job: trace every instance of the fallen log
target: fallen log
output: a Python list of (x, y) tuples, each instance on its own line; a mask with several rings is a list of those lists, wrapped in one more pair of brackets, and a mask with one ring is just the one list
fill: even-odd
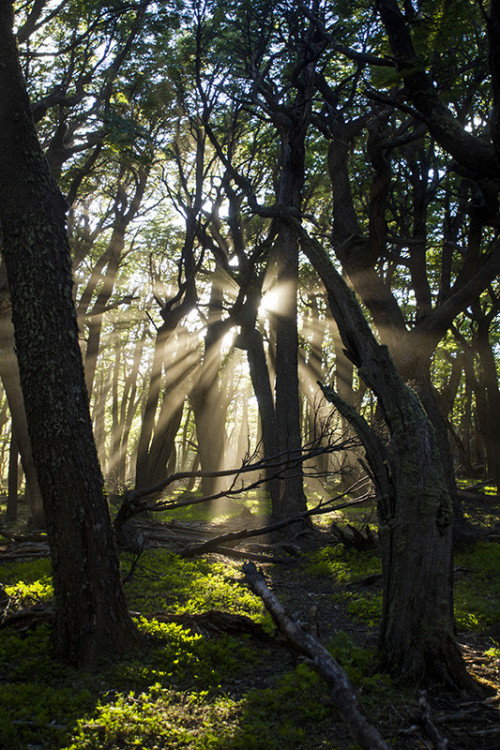
[(307, 632), (287, 614), (276, 596), (270, 591), (261, 572), (250, 562), (243, 565), (244, 580), (251, 590), (261, 598), (278, 628), (294, 647), (308, 657), (312, 666), (325, 681), (330, 689), (332, 703), (342, 714), (355, 741), (365, 750), (390, 750), (379, 733), (367, 720), (356, 693), (346, 673), (321, 643), (312, 634)]

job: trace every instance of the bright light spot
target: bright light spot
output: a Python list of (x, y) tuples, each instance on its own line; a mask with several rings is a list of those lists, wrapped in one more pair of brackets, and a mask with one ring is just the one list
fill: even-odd
[(263, 295), (259, 308), (259, 314), (265, 314), (270, 312), (277, 313), (280, 311), (280, 306), (283, 288), (279, 286), (274, 286)]
[(225, 334), (222, 340), (222, 347), (224, 351), (228, 352), (233, 346), (237, 335), (237, 331), (233, 328)]

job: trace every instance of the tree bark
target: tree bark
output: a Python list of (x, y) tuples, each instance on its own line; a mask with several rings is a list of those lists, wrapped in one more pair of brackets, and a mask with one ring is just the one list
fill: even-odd
[[(378, 344), (367, 323), (352, 292), (348, 289), (322, 247), (294, 222), (302, 237), (302, 246), (326, 287), (332, 312), (337, 322), (348, 355), (357, 366), (360, 375), (377, 396), (391, 435), (386, 464), (391, 491), (378, 490), (378, 505), (384, 581), (384, 607), (379, 640), (385, 668), (404, 680), (420, 682), (437, 677), (457, 687), (474, 688), (474, 682), (467, 672), (454, 637), (452, 542), (452, 503), (443, 470), (435, 433), (417, 396), (401, 379), (386, 347)], [(373, 465), (374, 474), (378, 471), (378, 465)], [(382, 488), (388, 483), (385, 477)]]
[(478, 304), (473, 308), (474, 316), (477, 322), (477, 347), (481, 369), (481, 384), (487, 405), (485, 432), (485, 443), (487, 458), (488, 477), (492, 478), (497, 486), (497, 493), (500, 489), (500, 394), (497, 368), (494, 353), (489, 338), (489, 319), (480, 309)]
[(120, 580), (119, 563), (93, 437), (73, 300), (70, 255), (66, 230), (65, 203), (50, 175), (37, 138), (18, 58), (15, 38), (12, 32), (13, 14), (10, 0), (0, 0), (0, 216), (2, 227), (3, 250), (12, 300), (12, 314), (21, 382), (34, 460), (42, 493), (51, 552), (56, 609), (54, 637), (57, 656), (86, 668), (94, 668), (101, 659), (128, 650), (138, 637), (127, 609)]
[[(276, 283), (279, 289), (279, 310), (275, 317), (276, 343), (276, 362), (275, 403), (278, 446), (280, 452), (289, 451), (291, 459), (300, 450), (302, 444), (298, 368), (298, 331), (297, 316), (298, 260), (299, 246), (297, 237), (292, 228), (283, 222), (278, 231), (273, 258), (276, 264)], [(304, 144), (307, 118), (300, 118), (283, 128), (281, 148), (280, 182), (277, 197), (279, 203), (295, 210), (301, 209), (305, 164), (305, 148)], [(277, 521), (305, 510), (307, 505), (303, 487), (303, 471), (297, 468), (285, 472), (279, 483), (279, 491), (273, 500), (272, 519)]]
[(11, 430), (11, 434), (9, 454), (8, 475), (8, 492), (6, 512), (6, 519), (8, 522), (17, 520), (18, 506), (18, 495), (19, 455), (14, 424), (12, 421)]

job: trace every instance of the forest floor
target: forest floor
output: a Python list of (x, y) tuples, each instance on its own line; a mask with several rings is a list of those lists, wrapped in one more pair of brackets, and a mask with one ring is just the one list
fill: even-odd
[[(171, 551), (176, 541), (191, 542), (249, 525), (253, 519), (244, 505), (243, 514), (208, 525), (199, 513), (185, 513), (165, 523), (142, 522), (141, 531), (151, 547), (139, 555), (124, 551), (122, 561), (127, 597), (139, 625), (148, 638), (147, 646), (127, 659), (106, 665), (97, 675), (83, 674), (56, 662), (50, 655), (51, 595), (50, 566), (44, 537), (5, 539), (0, 545), (0, 580), (4, 585), (3, 626), (0, 630), (0, 746), (6, 750), (128, 750), (132, 748), (208, 750), (350, 750), (356, 747), (340, 714), (331, 705), (326, 685), (277, 633), (259, 598), (249, 592), (242, 579), (242, 561), (234, 551), (184, 559)], [(500, 750), (500, 544), (495, 530), (499, 521), (498, 504), (470, 496), (466, 511), (478, 534), (478, 542), (458, 551), (455, 560), (457, 637), (468, 666), (485, 690), (482, 697), (452, 693), (440, 685), (429, 685), (425, 693), (401, 685), (378, 671), (377, 630), (381, 609), (381, 568), (377, 549), (357, 550), (339, 542), (330, 522), (345, 528), (347, 522), (361, 530), (374, 518), (370, 505), (335, 514), (283, 547), (247, 541), (240, 548), (256, 558), (270, 586), (290, 614), (323, 643), (346, 670), (372, 723), (395, 750), (445, 749), (453, 750)], [(0, 531), (12, 536), (12, 529), (3, 525)]]

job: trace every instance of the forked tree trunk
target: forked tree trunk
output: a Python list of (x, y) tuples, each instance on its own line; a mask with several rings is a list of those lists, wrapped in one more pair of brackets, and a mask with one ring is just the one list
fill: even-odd
[(367, 323), (354, 296), (334, 267), (324, 249), (294, 221), (302, 240), (302, 246), (326, 287), (332, 312), (336, 320), (348, 355), (356, 365), (363, 380), (376, 394), (388, 425), (391, 437), (389, 451), (385, 458), (380, 456), (381, 447), (378, 441), (372, 447), (368, 425), (359, 416), (354, 424), (367, 448), (367, 454), (378, 481), (378, 505), (384, 581), (384, 603), (380, 637), (384, 666), (393, 674), (405, 680), (420, 682), (437, 677), (454, 686), (472, 688), (475, 684), (466, 669), (454, 637), (453, 620), (452, 503), (441, 461), (436, 435), (417, 396), (401, 379), (386, 347), (378, 344)]
[(15, 38), (12, 32), (13, 14), (11, 0), (0, 0), (0, 197), (0, 213), (4, 255), (12, 301), (12, 314), (21, 382), (34, 460), (42, 493), (51, 552), (56, 605), (55, 644), (58, 656), (87, 668), (93, 668), (100, 660), (125, 651), (137, 640), (136, 631), (128, 613), (120, 580), (119, 563), (92, 432), (72, 292), (71, 264), (65, 224), (65, 203), (50, 174), (39, 145), (19, 64)]

